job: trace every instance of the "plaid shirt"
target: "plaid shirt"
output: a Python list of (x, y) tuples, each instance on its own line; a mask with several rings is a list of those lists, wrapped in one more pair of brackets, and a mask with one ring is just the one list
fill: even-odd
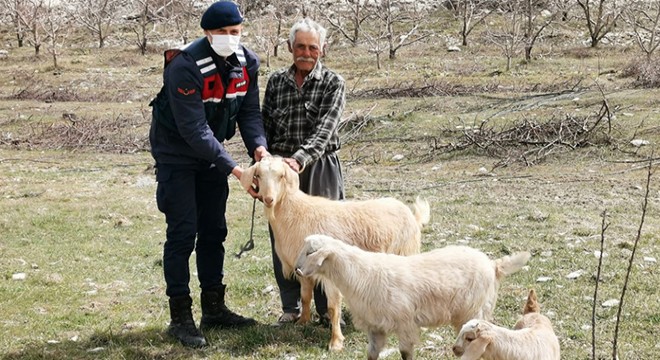
[(294, 78), (295, 66), (279, 70), (270, 77), (267, 85), (262, 108), (262, 113), (269, 150), (271, 153), (294, 158), (304, 167), (320, 158), (324, 153), (338, 150), (341, 146), (337, 130), (345, 103), (345, 83), (343, 78), (323, 65), (318, 61), (315, 67), (305, 79), (301, 88), (299, 89)]

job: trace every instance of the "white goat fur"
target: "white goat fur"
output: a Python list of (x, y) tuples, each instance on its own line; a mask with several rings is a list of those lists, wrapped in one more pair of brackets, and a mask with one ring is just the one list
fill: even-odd
[(549, 319), (541, 314), (535, 291), (531, 289), (529, 293), (527, 302), (523, 310), (523, 316), (516, 324), (513, 330), (501, 327), (484, 320), (474, 319), (466, 323), (462, 328), (453, 347), (454, 354), (462, 360), (560, 360), (560, 344)]
[[(241, 183), (244, 188), (248, 189), (256, 179), (268, 219), (274, 234), (276, 252), (282, 263), (284, 276), (294, 276), (295, 262), (303, 247), (305, 237), (312, 234), (321, 233), (340, 238), (348, 243), (369, 251), (383, 252), (406, 255), (419, 253), (421, 245), (421, 230), (423, 225), (429, 222), (430, 208), (428, 202), (418, 199), (412, 207), (414, 211), (403, 203), (393, 198), (384, 198), (360, 201), (337, 201), (318, 196), (311, 196), (299, 190), (299, 177), (279, 156), (264, 158), (247, 169), (241, 178)], [(340, 326), (342, 294), (330, 284), (323, 284), (328, 301), (328, 310), (332, 331), (332, 335), (329, 346), (330, 350), (341, 350), (343, 346), (343, 337)], [(302, 311), (298, 323), (310, 322), (311, 316), (311, 303), (315, 279), (311, 278), (299, 279), (301, 283), (301, 293)]]
[(369, 340), (368, 360), (376, 360), (385, 344), (388, 333), (396, 333), (402, 358), (406, 360), (413, 359), (414, 345), (419, 341), (420, 327), (435, 327), (443, 325), (452, 325), (457, 333), (465, 322), (474, 318), (491, 319), (495, 306), (500, 279), (517, 271), (530, 259), (529, 252), (522, 252), (496, 260), (490, 260), (483, 252), (464, 246), (451, 246), (416, 255), (404, 256), (367, 252), (338, 240), (324, 235), (311, 235), (305, 241), (305, 248), (301, 253), (297, 262), (297, 273), (301, 276), (318, 276), (325, 284), (332, 283), (344, 294), (355, 327), (367, 332)]

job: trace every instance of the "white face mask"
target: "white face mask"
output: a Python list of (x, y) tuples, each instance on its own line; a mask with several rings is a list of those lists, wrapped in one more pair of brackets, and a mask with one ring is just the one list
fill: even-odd
[(226, 58), (236, 52), (238, 49), (240, 41), (240, 36), (230, 35), (211, 35), (210, 43), (212, 48), (218, 55)]

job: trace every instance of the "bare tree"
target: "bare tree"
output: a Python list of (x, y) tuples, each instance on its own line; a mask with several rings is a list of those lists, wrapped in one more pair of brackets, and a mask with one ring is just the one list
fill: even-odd
[(584, 14), (584, 18), (590, 37), (590, 46), (593, 48), (597, 47), (600, 42), (607, 34), (611, 32), (616, 25), (618, 19), (621, 17), (623, 8), (621, 4), (617, 4), (615, 0), (577, 0), (578, 5), (582, 8)]
[(458, 0), (456, 1), (448, 1), (447, 3), (450, 8), (454, 12), (454, 16), (461, 20), (461, 29), (460, 33), (462, 40), (462, 46), (468, 46), (468, 37), (477, 26), (485, 22), (486, 18), (493, 13), (487, 6), (490, 0)]
[(519, 51), (524, 41), (524, 21), (523, 9), (525, 0), (509, 0), (500, 4), (502, 11), (503, 20), (501, 26), (495, 27), (489, 27), (487, 31), (487, 39), (501, 49), (502, 53), (506, 58), (506, 71), (510, 71), (512, 59)]
[(361, 36), (361, 28), (363, 23), (369, 18), (373, 16), (374, 7), (369, 0), (342, 0), (337, 3), (324, 2), (318, 5), (321, 14), (331, 27), (337, 31), (355, 47), (359, 44)]
[(48, 2), (45, 6), (44, 21), (40, 23), (40, 25), (44, 32), (48, 41), (47, 51), (52, 55), (53, 65), (55, 69), (59, 69), (58, 58), (61, 49), (70, 29), (68, 15), (64, 6), (54, 5), (52, 0), (48, 0)]
[(261, 13), (263, 9), (264, 9), (276, 2), (278, 0), (234, 0), (239, 6), (242, 13), (245, 17), (255, 17)]
[(651, 60), (653, 54), (660, 44), (660, 1), (656, 0), (647, 2), (634, 2), (628, 6), (624, 13), (624, 19), (632, 28), (635, 35), (636, 42), (639, 47), (645, 54), (647, 60)]
[(133, 40), (142, 55), (146, 55), (149, 40), (153, 35), (154, 37), (155, 29), (154, 29), (157, 17), (156, 13), (164, 8), (158, 6), (157, 0), (139, 0), (132, 2), (136, 14), (127, 19), (133, 22), (129, 24), (129, 27), (134, 36), (135, 36)]
[(42, 36), (40, 24), (45, 12), (45, 7), (44, 0), (27, 0), (24, 10), (17, 13), (20, 18), (20, 21), (26, 26), (30, 34), (30, 36), (27, 41), (35, 49), (35, 56), (39, 57), (42, 43)]
[(396, 57), (396, 52), (400, 49), (418, 42), (430, 36), (432, 33), (427, 31), (423, 31), (423, 27), (427, 22), (426, 17), (422, 16), (414, 7), (415, 3), (411, 4), (396, 0), (382, 0), (376, 6), (374, 13), (374, 23), (370, 22), (370, 26), (376, 30), (369, 35), (372, 40), (379, 39), (384, 35), (387, 40), (389, 55), (389, 59), (394, 60)]
[(99, 48), (104, 48), (106, 38), (111, 34), (112, 28), (116, 21), (119, 7), (120, 5), (119, 0), (77, 0), (75, 4), (76, 12), (74, 19), (76, 23), (81, 25), (92, 33), (97, 39)]
[(534, 46), (544, 30), (552, 24), (557, 19), (565, 15), (569, 6), (568, 3), (571, 0), (557, 0), (553, 1), (539, 0), (524, 0), (523, 8), (525, 21), (524, 30), (524, 42), (525, 60), (530, 62), (532, 58), (531, 54)]
[(13, 30), (16, 36), (17, 42), (17, 46), (21, 48), (24, 44), (24, 40), (27, 32), (27, 27), (22, 18), (21, 14), (26, 12), (28, 7), (27, 0), (0, 0), (0, 5), (3, 9), (2, 14), (7, 17), (8, 17), (13, 27)]
[(284, 21), (283, 13), (277, 10), (275, 7), (269, 6), (266, 15), (260, 18), (259, 21), (255, 21), (253, 27), (255, 35), (254, 36), (257, 48), (264, 52), (266, 55), (266, 66), (270, 69), (270, 60), (271, 56), (277, 56), (279, 46), (287, 42), (286, 36), (282, 34), (282, 30)]
[(191, 34), (198, 30), (198, 26), (197, 22), (201, 16), (201, 12), (196, 5), (197, 1), (195, 0), (174, 0), (172, 3), (173, 11), (172, 22), (173, 20), (177, 33), (181, 39), (183, 44), (187, 44), (191, 39)]
[(372, 30), (363, 32), (364, 38), (366, 41), (368, 52), (374, 54), (376, 57), (377, 70), (381, 70), (381, 54), (388, 49), (388, 41), (387, 43), (388, 33), (385, 31), (383, 23), (376, 23)]

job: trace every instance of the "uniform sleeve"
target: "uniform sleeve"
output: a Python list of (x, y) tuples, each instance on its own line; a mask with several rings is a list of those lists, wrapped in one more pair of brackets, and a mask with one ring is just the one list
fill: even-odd
[(237, 122), (243, 141), (250, 157), (254, 157), (254, 151), (257, 147), (262, 146), (267, 147), (267, 144), (259, 101), (259, 90), (258, 79), (259, 61), (255, 54), (245, 49), (247, 65), (246, 64), (249, 80), (249, 87), (239, 110)]
[(166, 82), (171, 109), (180, 135), (201, 159), (214, 163), (222, 173), (229, 174), (236, 164), (224, 147), (215, 137), (206, 119), (202, 95), (203, 80), (193, 59), (187, 54), (183, 53), (172, 61), (167, 69), (168, 76)]
[[(313, 106), (318, 106), (318, 109), (313, 109), (314, 111), (318, 110), (318, 121), (315, 131), (305, 140), (300, 149), (296, 151), (292, 157), (304, 166), (319, 159), (321, 155), (325, 153), (328, 144), (336, 130), (340, 122), (345, 103), (345, 84), (343, 78), (337, 75), (330, 79), (328, 86), (324, 88), (320, 103), (316, 105), (309, 104), (305, 104), (306, 107)], [(306, 111), (311, 111), (308, 107)]]

